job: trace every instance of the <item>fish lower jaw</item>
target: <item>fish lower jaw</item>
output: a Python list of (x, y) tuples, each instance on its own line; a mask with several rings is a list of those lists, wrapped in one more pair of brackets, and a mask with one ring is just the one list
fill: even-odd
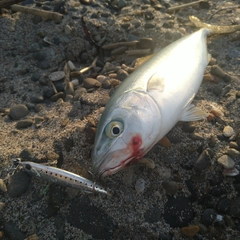
[(131, 164), (133, 159), (134, 159), (136, 158), (132, 157), (128, 159), (123, 161), (118, 165), (116, 167), (105, 169), (99, 172), (101, 173), (97, 174), (99, 175), (99, 179), (100, 178), (111, 175), (116, 173), (122, 169), (130, 165)]

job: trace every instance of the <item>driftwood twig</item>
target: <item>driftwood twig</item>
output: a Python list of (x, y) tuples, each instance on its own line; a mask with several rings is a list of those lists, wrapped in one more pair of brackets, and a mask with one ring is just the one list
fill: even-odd
[(192, 3), (182, 4), (177, 6), (171, 7), (167, 9), (167, 13), (171, 13), (178, 10), (183, 9), (187, 7), (190, 7), (198, 4), (202, 2), (206, 2), (206, 0), (205, 1), (203, 0), (198, 0), (200, 1), (190, 2)]
[(36, 15), (42, 17), (46, 19), (51, 19), (55, 20), (59, 22), (63, 19), (63, 15), (56, 12), (52, 12), (38, 9), (30, 7), (23, 6), (14, 4), (14, 5), (11, 6), (11, 8), (13, 11), (17, 11), (29, 14)]

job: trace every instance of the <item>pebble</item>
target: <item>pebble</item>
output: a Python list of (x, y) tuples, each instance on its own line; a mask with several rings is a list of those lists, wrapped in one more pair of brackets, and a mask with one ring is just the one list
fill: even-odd
[(110, 89), (112, 86), (110, 81), (106, 79), (106, 81), (105, 79), (102, 83), (102, 87), (105, 89)]
[(25, 105), (21, 104), (19, 104), (12, 106), (10, 109), (9, 116), (10, 114), (11, 119), (16, 120), (18, 120), (28, 115), (29, 112), (27, 107)]
[(22, 129), (27, 128), (31, 126), (32, 126), (33, 122), (33, 119), (29, 118), (25, 118), (27, 119), (19, 120), (16, 124), (16, 128), (18, 129)]
[(28, 174), (27, 173), (23, 171), (19, 171), (10, 177), (8, 187), (7, 185), (8, 191), (8, 195), (11, 197), (18, 197), (25, 193), (30, 183), (30, 179)]
[(232, 127), (230, 126), (225, 126), (223, 130), (223, 134), (224, 136), (229, 138), (230, 137), (234, 134), (234, 131)]
[(230, 169), (234, 168), (235, 164), (235, 163), (228, 155), (224, 155), (222, 156), (219, 158), (218, 158), (217, 162), (221, 165), (226, 169)]
[(207, 149), (203, 151), (195, 162), (193, 166), (196, 171), (200, 171), (204, 170), (208, 168), (210, 164), (210, 160), (211, 160), (209, 156), (210, 154), (208, 153), (212, 150), (209, 149)]
[(86, 233), (92, 235), (93, 240), (94, 239), (113, 239), (113, 233), (115, 230), (116, 226), (115, 226), (111, 217), (107, 215), (107, 213), (102, 209), (95, 206), (94, 205), (87, 196), (79, 196), (81, 197), (77, 197), (71, 201), (71, 204), (68, 211), (67, 219), (68, 223), (77, 228), (80, 229)]
[(101, 85), (101, 83), (97, 80), (93, 78), (85, 78), (83, 82), (83, 87), (87, 88), (85, 89), (95, 88), (99, 88)]
[(229, 148), (226, 153), (226, 154), (232, 158), (236, 158), (240, 156), (240, 152), (237, 150), (233, 148)]
[(229, 214), (231, 216), (238, 218), (240, 217), (240, 196), (236, 197), (236, 199), (232, 200), (230, 205)]
[(41, 77), (41, 74), (39, 73), (34, 73), (31, 78), (32, 81), (35, 82), (39, 81)]
[(122, 69), (120, 69), (119, 71), (118, 69), (117, 75), (117, 79), (119, 79), (121, 81), (125, 80), (128, 76), (129, 75), (128, 72)]
[(215, 65), (211, 66), (211, 72), (212, 74), (221, 78), (224, 78), (226, 74), (218, 65)]
[(190, 125), (192, 124), (188, 122), (184, 122), (182, 125), (182, 130), (187, 133), (193, 133), (196, 128), (197, 127)]
[(154, 169), (155, 168), (155, 164), (153, 160), (149, 158), (141, 158), (138, 162), (145, 165), (146, 166), (151, 169)]
[(186, 236), (192, 238), (197, 234), (200, 230), (199, 226), (195, 225), (190, 225), (192, 226), (183, 227), (180, 229), (181, 233)]
[(154, 48), (154, 46), (153, 39), (151, 38), (140, 38), (139, 43), (137, 43), (137, 48), (142, 49), (147, 49), (151, 48), (150, 49)]
[(235, 168), (231, 168), (233, 169), (224, 169), (223, 171), (223, 175), (233, 177), (239, 175), (239, 171)]
[(225, 214), (227, 213), (230, 206), (231, 201), (227, 198), (226, 197), (221, 199), (220, 199), (218, 203), (217, 204), (216, 208), (217, 212), (221, 214)]
[(65, 87), (65, 94), (68, 95), (72, 95), (73, 97), (74, 93), (74, 86), (72, 82), (68, 82)]
[(78, 79), (74, 79), (70, 81), (72, 82), (70, 83), (72, 83), (74, 88), (78, 87), (79, 85), (79, 80)]
[(1, 180), (0, 178), (0, 190), (4, 192), (7, 192), (7, 188), (5, 183), (2, 178)]
[(232, 141), (232, 142), (229, 143), (229, 147), (237, 150), (240, 150), (240, 149), (237, 143)]
[(157, 143), (160, 145), (166, 147), (170, 147), (171, 145), (171, 143), (169, 139), (165, 136)]
[(167, 181), (169, 180), (165, 181), (162, 184), (162, 185), (165, 190), (167, 194), (171, 196), (176, 194), (178, 192), (179, 188), (180, 188), (179, 183), (178, 183), (174, 181)]
[(187, 197), (182, 196), (179, 196), (175, 197), (169, 197), (164, 207), (164, 211), (163, 216), (166, 222), (167, 223), (172, 227), (184, 227), (191, 223), (195, 215), (191, 202)]
[(62, 80), (65, 76), (65, 72), (63, 71), (55, 71), (57, 72), (53, 72), (50, 74), (48, 76), (51, 81), (57, 81)]
[(3, 209), (5, 205), (5, 203), (4, 202), (0, 202), (0, 214)]
[(59, 100), (59, 99), (63, 99), (64, 97), (64, 93), (63, 92), (59, 92), (55, 94), (50, 97), (50, 100), (53, 102), (55, 102)]
[(204, 81), (213, 82), (214, 80), (214, 76), (209, 73), (208, 73), (204, 75), (203, 80)]
[(204, 226), (208, 226), (210, 225), (216, 220), (217, 214), (214, 209), (205, 209), (202, 215), (201, 220), (202, 224), (206, 225)]
[(19, 229), (16, 224), (12, 221), (11, 221), (4, 223), (4, 230), (7, 237), (11, 240), (22, 240), (26, 238), (25, 234), (19, 230)]
[(87, 126), (85, 130), (86, 134), (86, 139), (89, 144), (93, 144), (94, 142), (95, 137), (96, 133), (96, 128), (94, 127)]
[(135, 189), (137, 193), (138, 194), (143, 193), (145, 189), (145, 180), (142, 178), (138, 178), (135, 184)]
[(34, 161), (35, 157), (35, 155), (32, 148), (25, 148), (27, 149), (23, 149), (19, 155), (20, 157), (21, 158), (26, 161)]
[(42, 94), (41, 93), (37, 93), (35, 94), (30, 97), (30, 101), (33, 103), (40, 103), (44, 101), (44, 98)]
[(162, 213), (161, 209), (160, 209), (156, 207), (152, 207), (154, 208), (149, 208), (144, 214), (144, 218), (146, 222), (151, 223), (157, 222), (161, 220)]

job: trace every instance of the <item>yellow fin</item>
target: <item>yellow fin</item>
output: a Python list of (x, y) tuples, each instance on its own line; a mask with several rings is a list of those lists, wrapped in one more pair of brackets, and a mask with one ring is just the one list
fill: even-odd
[(135, 70), (137, 68), (151, 58), (154, 54), (153, 54), (139, 58), (137, 58), (134, 66)]
[(236, 31), (240, 30), (240, 25), (223, 26), (215, 25), (208, 24), (200, 21), (201, 20), (194, 16), (189, 16), (190, 21), (194, 23), (194, 25), (198, 28), (207, 28), (211, 30), (213, 34), (225, 34), (232, 33)]

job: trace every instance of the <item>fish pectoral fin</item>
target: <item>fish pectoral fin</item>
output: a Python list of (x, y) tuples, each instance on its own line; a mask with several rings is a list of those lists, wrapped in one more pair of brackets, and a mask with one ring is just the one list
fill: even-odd
[(162, 92), (164, 89), (164, 78), (161, 77), (158, 73), (159, 72), (155, 72), (150, 78), (148, 81), (147, 86), (147, 90), (148, 92), (152, 90), (159, 90), (157, 91)]
[(179, 120), (180, 121), (194, 121), (201, 120), (207, 117), (208, 115), (207, 113), (191, 104), (189, 105), (187, 105), (184, 109)]

